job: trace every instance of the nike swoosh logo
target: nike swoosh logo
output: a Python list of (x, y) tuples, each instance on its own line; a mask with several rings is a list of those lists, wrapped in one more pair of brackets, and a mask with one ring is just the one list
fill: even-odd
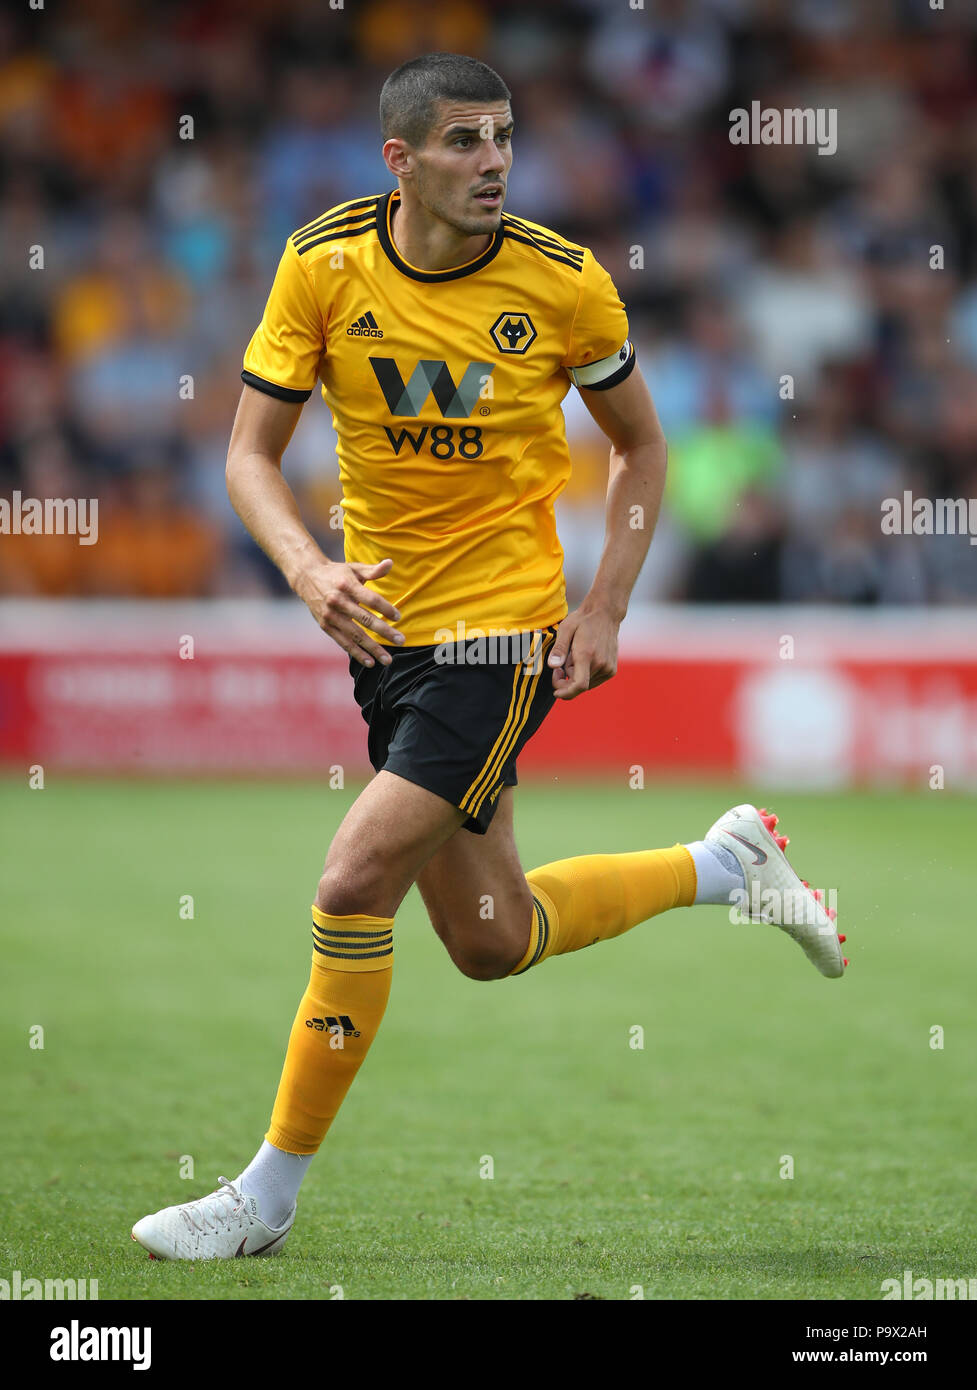
[[(256, 1250), (246, 1252), (250, 1256), (255, 1256), (259, 1255), (277, 1243), (281, 1239), (280, 1235)], [(246, 1235), (242, 1240), (235, 1254), (235, 1258), (241, 1257), (245, 1256), (245, 1248), (247, 1237)]]
[(765, 863), (768, 857), (766, 852), (759, 847), (744, 838), (735, 832), (725, 830), (727, 834), (755, 853), (754, 864), (761, 865)]

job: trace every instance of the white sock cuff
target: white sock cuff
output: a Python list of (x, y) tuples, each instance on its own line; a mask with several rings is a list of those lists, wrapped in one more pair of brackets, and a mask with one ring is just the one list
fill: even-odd
[(745, 878), (741, 867), (732, 852), (723, 847), (699, 841), (685, 846), (694, 861), (697, 879), (697, 886), (694, 905), (705, 904), (730, 905), (730, 894), (745, 888)]

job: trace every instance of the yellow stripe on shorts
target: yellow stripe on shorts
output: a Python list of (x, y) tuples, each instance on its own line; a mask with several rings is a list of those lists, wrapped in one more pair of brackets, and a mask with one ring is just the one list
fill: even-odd
[[(514, 677), (512, 697), (504, 725), (483, 767), (461, 800), (460, 807), (473, 817), (477, 815), (498, 773), (528, 718), (540, 677), (546, 668), (545, 659), (556, 635), (556, 631), (540, 635), (540, 640), (535, 640), (529, 658), (517, 666)], [(532, 666), (538, 668), (532, 673)]]

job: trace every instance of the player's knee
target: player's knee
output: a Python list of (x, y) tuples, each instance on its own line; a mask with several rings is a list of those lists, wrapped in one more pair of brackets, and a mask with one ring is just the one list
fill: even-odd
[(315, 897), (315, 905), (320, 911), (329, 915), (349, 915), (357, 909), (349, 907), (349, 893), (346, 885), (335, 873), (327, 868), (320, 879)]
[(496, 956), (456, 956), (451, 957), (460, 972), (470, 979), (486, 982), (502, 978), (511, 970), (512, 962), (507, 959), (501, 959)]
[(460, 972), (470, 979), (481, 981), (490, 981), (505, 978), (519, 961), (522, 953), (504, 940), (500, 940), (463, 948), (455, 946), (450, 949), (451, 958)]
[(364, 914), (386, 917), (395, 915), (389, 899), (389, 890), (379, 878), (364, 874), (351, 875), (327, 864), (319, 883), (315, 899), (316, 906), (322, 912), (331, 916), (350, 916), (356, 914)]

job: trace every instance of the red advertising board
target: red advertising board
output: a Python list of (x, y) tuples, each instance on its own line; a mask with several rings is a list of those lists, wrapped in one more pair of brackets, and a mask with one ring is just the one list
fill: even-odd
[[(868, 782), (926, 785), (936, 767), (948, 786), (977, 788), (977, 620), (969, 615), (669, 609), (636, 613), (624, 626), (618, 675), (602, 687), (554, 711), (520, 758), (521, 775), (737, 775), (771, 784), (836, 787)], [(10, 769), (41, 765), (103, 773), (326, 773), (337, 765), (353, 776), (367, 771), (365, 725), (353, 701), (346, 659), (314, 626), (298, 604), (240, 602), (183, 605), (2, 603), (0, 609), (0, 761)]]

